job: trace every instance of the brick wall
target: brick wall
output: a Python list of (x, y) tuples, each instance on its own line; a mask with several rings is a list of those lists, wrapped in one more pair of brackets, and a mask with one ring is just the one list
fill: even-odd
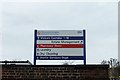
[(31, 65), (3, 65), (2, 68), (2, 79), (5, 80), (9, 79), (16, 80), (26, 80), (30, 79), (35, 80), (109, 80), (108, 75), (108, 70), (109, 66), (107, 65), (85, 65), (87, 66), (81, 65), (35, 65), (37, 66)]

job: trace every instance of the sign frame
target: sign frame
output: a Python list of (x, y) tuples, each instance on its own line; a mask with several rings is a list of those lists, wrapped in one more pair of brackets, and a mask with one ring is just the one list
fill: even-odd
[[(84, 60), (84, 65), (86, 65), (86, 30), (82, 30), (83, 32), (83, 46), (84, 44), (83, 51), (84, 52), (83, 55), (84, 55), (82, 60)], [(36, 65), (36, 59), (37, 61), (36, 56), (36, 49), (37, 37), (37, 30), (34, 30), (34, 65)], [(59, 31), (59, 30), (58, 29), (58, 31)]]

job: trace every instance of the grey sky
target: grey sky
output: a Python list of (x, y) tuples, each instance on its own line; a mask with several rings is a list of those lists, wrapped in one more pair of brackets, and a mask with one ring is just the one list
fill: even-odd
[(2, 60), (27, 60), (27, 59), (33, 62), (33, 33), (34, 29), (45, 30), (77, 30), (86, 29), (87, 33), (87, 63), (100, 63), (103, 59), (108, 60), (112, 57), (117, 59), (118, 55), (118, 18), (118, 7), (117, 3), (111, 2), (113, 3), (105, 2), (101, 2), (97, 3), (93, 2), (61, 2), (57, 3), (53, 2), (40, 2), (42, 3), (36, 2), (32, 3), (26, 2), (12, 3), (14, 2), (4, 2), (2, 8)]

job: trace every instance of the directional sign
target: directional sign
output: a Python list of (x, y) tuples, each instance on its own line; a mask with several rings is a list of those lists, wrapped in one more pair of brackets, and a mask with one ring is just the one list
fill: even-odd
[(35, 34), (34, 38), (35, 36), (34, 43), (34, 64), (36, 64), (36, 60), (84, 60), (84, 64), (86, 64), (86, 57), (85, 42), (85, 30), (35, 30)]

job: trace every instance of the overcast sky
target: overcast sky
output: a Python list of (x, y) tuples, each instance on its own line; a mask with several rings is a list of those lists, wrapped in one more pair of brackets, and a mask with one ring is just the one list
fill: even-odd
[[(33, 63), (33, 39), (34, 35), (33, 33), (34, 29), (43, 30), (79, 30), (86, 29), (87, 33), (86, 38), (87, 36), (87, 63), (99, 63), (103, 60), (108, 60), (112, 57), (113, 58), (118, 58), (118, 7), (118, 3), (116, 2), (5, 2), (3, 3), (2, 4), (1, 13), (2, 13), (1, 17), (2, 27), (2, 60), (29, 60)], [(78, 63), (78, 60), (74, 62)]]

